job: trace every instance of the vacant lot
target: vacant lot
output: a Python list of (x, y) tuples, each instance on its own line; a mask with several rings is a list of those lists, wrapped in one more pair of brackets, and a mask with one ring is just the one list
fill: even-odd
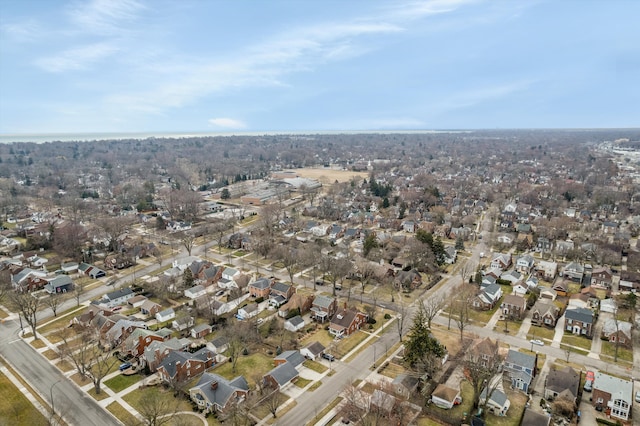
[(356, 172), (344, 170), (334, 170), (326, 168), (305, 168), (303, 169), (295, 169), (295, 171), (299, 176), (307, 178), (315, 179), (324, 184), (334, 183), (337, 179), (338, 182), (348, 182), (354, 177), (358, 177), (364, 179), (368, 179), (368, 172)]

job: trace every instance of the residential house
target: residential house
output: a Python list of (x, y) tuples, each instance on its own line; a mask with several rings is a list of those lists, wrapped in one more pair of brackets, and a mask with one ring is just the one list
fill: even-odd
[(108, 348), (113, 348), (117, 347), (137, 328), (147, 328), (147, 325), (141, 321), (132, 321), (123, 317), (115, 314), (114, 317), (120, 317), (101, 337), (102, 346)]
[(184, 350), (191, 344), (191, 340), (186, 339), (171, 338), (165, 341), (152, 341), (145, 349), (143, 354), (139, 359), (140, 366), (147, 366), (152, 373), (156, 372), (157, 368), (162, 360), (170, 353), (173, 351), (179, 351)]
[(48, 282), (46, 279), (46, 273), (42, 271), (36, 270), (29, 268), (24, 268), (11, 276), (11, 281), (14, 289), (18, 291), (29, 292), (43, 288)]
[(185, 290), (184, 291), (184, 296), (192, 300), (196, 299), (196, 298), (206, 294), (207, 292), (205, 287), (201, 285), (197, 285)]
[(533, 379), (537, 373), (536, 364), (537, 360), (537, 356), (533, 356), (525, 353), (510, 349), (504, 363), (504, 370), (508, 375), (511, 381), (511, 387), (527, 393)]
[(155, 341), (164, 341), (163, 337), (150, 330), (142, 328), (136, 328), (125, 340), (123, 344), (122, 352), (129, 354), (137, 358), (141, 356), (150, 344)]
[(609, 298), (600, 301), (600, 313), (605, 312), (613, 314), (617, 312), (618, 309), (617, 304), (615, 300), (611, 298)]
[(452, 246), (446, 246), (444, 252), (444, 259), (445, 263), (449, 264), (453, 264), (456, 262), (457, 258), (457, 250)]
[(325, 349), (325, 348), (320, 342), (316, 341), (309, 344), (305, 347), (300, 350), (300, 352), (305, 358), (309, 359), (314, 360), (320, 356), (321, 356)]
[(596, 372), (591, 398), (592, 405), (597, 408), (600, 407), (606, 409), (608, 414), (613, 418), (625, 421), (629, 419), (632, 407), (633, 399), (633, 382), (631, 381), (608, 375), (601, 372)]
[(408, 271), (401, 270), (397, 272), (394, 281), (394, 286), (399, 289), (412, 290), (416, 288), (422, 284), (422, 277), (416, 269), (412, 269)]
[(173, 308), (169, 308), (155, 314), (155, 316), (156, 320), (160, 323), (165, 322), (172, 320), (176, 317), (175, 312)]
[(583, 266), (576, 262), (571, 262), (564, 267), (562, 275), (567, 278), (575, 282), (581, 283), (583, 279), (585, 270)]
[(619, 345), (623, 346), (630, 349), (632, 346), (632, 324), (625, 321), (616, 320), (612, 318), (604, 320), (601, 335), (602, 338), (614, 343), (617, 341)]
[(289, 319), (285, 320), (284, 327), (287, 331), (288, 330), (292, 332), (295, 332), (303, 329), (305, 325), (304, 319), (299, 315), (297, 315)]
[(265, 386), (274, 389), (280, 390), (284, 387), (298, 378), (299, 374), (294, 365), (289, 362), (284, 362), (276, 367), (266, 374), (263, 378), (263, 382)]
[(555, 398), (564, 393), (564, 395), (570, 396), (570, 399), (576, 403), (580, 385), (580, 373), (568, 366), (559, 370), (554, 368), (550, 370), (545, 381), (544, 398), (550, 400)]
[(591, 275), (591, 286), (607, 289), (611, 289), (612, 287), (613, 275), (612, 271), (608, 268), (604, 267), (594, 268)]
[(538, 261), (535, 267), (535, 272), (538, 277), (547, 281), (553, 281), (557, 275), (558, 269), (558, 265), (556, 262), (546, 261)]
[(593, 336), (593, 325), (594, 319), (592, 310), (581, 308), (576, 308), (574, 309), (567, 309), (564, 314), (564, 329), (578, 335), (587, 337), (591, 339)]
[(329, 333), (338, 337), (347, 336), (360, 329), (361, 326), (366, 323), (368, 319), (368, 315), (353, 308), (346, 308), (346, 307), (336, 313), (331, 320), (329, 327)]
[(574, 294), (570, 296), (568, 304), (568, 308), (587, 308), (590, 306), (589, 303), (590, 296), (588, 294), (578, 293), (579, 294)]
[(194, 353), (179, 351), (172, 351), (161, 361), (157, 369), (157, 372), (162, 381), (169, 384), (182, 383), (204, 373), (206, 369), (210, 367), (214, 364), (215, 354), (205, 347)]
[(208, 347), (217, 353), (221, 353), (225, 352), (228, 348), (228, 345), (229, 341), (227, 337), (223, 336), (218, 336), (210, 341), (207, 345)]
[(593, 338), (593, 328), (594, 318), (592, 310), (581, 308), (576, 308), (574, 309), (567, 309), (565, 312), (565, 324), (564, 329), (575, 334), (584, 336), (589, 338)]
[(319, 295), (314, 298), (311, 308), (312, 318), (315, 320), (323, 323), (333, 317), (337, 309), (337, 302), (335, 298), (330, 296)]
[(505, 296), (502, 302), (501, 306), (501, 310), (504, 316), (509, 318), (518, 320), (522, 319), (525, 313), (526, 307), (526, 299), (518, 295), (511, 294)]
[(551, 302), (543, 299), (539, 299), (531, 309), (532, 315), (532, 325), (540, 326), (543, 325), (550, 327), (555, 327), (556, 323), (560, 316), (560, 309)]
[(140, 313), (144, 315), (156, 317), (154, 316), (161, 311), (162, 307), (161, 305), (148, 299), (144, 301), (140, 307)]
[(415, 221), (411, 220), (406, 220), (402, 222), (402, 227), (404, 232), (411, 233), (415, 233), (416, 231), (416, 225)]
[(288, 362), (296, 368), (302, 364), (306, 359), (301, 353), (300, 351), (294, 350), (289, 350), (283, 352), (279, 355), (274, 358), (274, 365), (278, 366), (286, 362)]
[(241, 402), (246, 399), (249, 393), (249, 385), (242, 375), (230, 380), (228, 380), (215, 374), (209, 373), (205, 373), (200, 379), (195, 387), (191, 388), (189, 392), (190, 397), (203, 412), (223, 412), (233, 405)]
[(540, 299), (544, 299), (552, 301), (556, 300), (557, 296), (557, 292), (551, 288), (545, 287), (541, 289), (540, 294)]
[(178, 318), (175, 318), (172, 322), (172, 328), (175, 330), (179, 331), (183, 331), (193, 326), (194, 324), (194, 318), (188, 315), (183, 316)]
[(555, 290), (558, 296), (566, 296), (568, 295), (569, 287), (568, 283), (563, 279), (559, 279), (554, 282), (554, 283), (552, 287), (553, 290)]
[(493, 308), (502, 296), (502, 290), (499, 284), (492, 284), (487, 286), (480, 290), (480, 291), (472, 301), (472, 306), (476, 309), (487, 310)]
[(131, 289), (132, 288), (122, 288), (112, 292), (105, 294), (101, 302), (105, 304), (110, 308), (126, 303), (130, 299), (136, 295)]
[(248, 319), (253, 317), (257, 315), (260, 311), (259, 310), (259, 305), (255, 303), (250, 303), (245, 306), (238, 309), (238, 313), (237, 314), (240, 318), (244, 319)]
[(475, 339), (472, 343), (470, 348), (467, 353), (472, 355), (475, 359), (474, 362), (483, 367), (491, 367), (496, 362), (499, 355), (499, 346), (497, 341), (492, 341), (489, 337), (482, 339)]
[(545, 413), (541, 413), (534, 411), (530, 408), (525, 408), (524, 414), (521, 421), (520, 426), (549, 426), (551, 421), (551, 417)]
[(285, 318), (288, 316), (290, 311), (297, 309), (300, 314), (303, 314), (309, 311), (312, 305), (314, 299), (314, 295), (303, 295), (298, 293), (294, 293), (288, 301), (278, 309), (278, 316)]
[(271, 289), (271, 285), (272, 283), (270, 279), (266, 278), (260, 278), (250, 283), (248, 289), (249, 293), (252, 297), (259, 298), (267, 299), (270, 293)]
[(71, 279), (68, 275), (58, 275), (48, 281), (44, 288), (49, 294), (56, 294), (65, 293), (74, 289), (74, 285)]
[(533, 270), (534, 264), (534, 257), (528, 254), (517, 257), (515, 264), (515, 270), (522, 274), (527, 275)]
[(271, 287), (269, 299), (269, 304), (278, 308), (288, 301), (293, 294), (295, 293), (296, 289), (291, 285), (286, 284), (281, 282), (275, 282)]
[(206, 324), (202, 324), (194, 326), (191, 330), (191, 337), (194, 339), (200, 339), (211, 333), (212, 329), (213, 328), (209, 325), (205, 323)]
[(148, 300), (146, 296), (140, 295), (136, 295), (127, 301), (128, 304), (133, 308), (140, 308), (145, 301)]
[(518, 296), (523, 297), (528, 293), (529, 289), (527, 285), (520, 282), (519, 282), (512, 286), (512, 294)]
[(512, 285), (522, 280), (522, 274), (519, 272), (515, 270), (504, 271), (500, 276), (500, 279), (507, 281)]
[(439, 384), (433, 392), (431, 396), (431, 402), (435, 405), (440, 408), (447, 409), (451, 409), (454, 405), (458, 405), (462, 402), (462, 398), (460, 394), (460, 390), (455, 389), (448, 386), (444, 384)]
[(420, 379), (414, 375), (402, 373), (396, 376), (396, 378), (392, 381), (392, 385), (395, 392), (405, 398), (409, 399), (416, 392), (418, 388), (420, 383)]
[(486, 404), (486, 407), (489, 412), (497, 416), (506, 416), (507, 411), (510, 407), (510, 401), (505, 393), (500, 389), (493, 389), (487, 401), (487, 389), (486, 387), (481, 391), (479, 402), (482, 404)]
[(507, 253), (508, 254), (498, 253), (494, 253), (490, 265), (491, 269), (498, 269), (502, 271), (507, 270), (511, 265), (511, 255)]
[(549, 239), (545, 237), (538, 237), (537, 242), (536, 251), (543, 252), (550, 252), (553, 248), (553, 242)]
[(96, 279), (101, 278), (106, 276), (106, 272), (103, 270), (92, 265), (85, 263), (80, 263), (78, 266), (78, 271), (94, 279)]

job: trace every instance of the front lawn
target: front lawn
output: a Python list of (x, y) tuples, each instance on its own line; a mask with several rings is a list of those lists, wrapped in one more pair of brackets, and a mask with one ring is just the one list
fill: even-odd
[(113, 402), (105, 408), (110, 412), (124, 424), (127, 425), (135, 425), (139, 423), (139, 420), (127, 410), (123, 406), (117, 402)]
[(342, 357), (349, 353), (352, 350), (359, 344), (365, 340), (369, 335), (362, 331), (358, 331), (340, 340), (336, 346), (336, 350), (335, 353)]
[(527, 338), (531, 340), (538, 339), (542, 339), (546, 340), (550, 342), (554, 340), (553, 339), (555, 334), (555, 330), (545, 327), (540, 327), (532, 325), (529, 330)]
[(104, 385), (108, 387), (116, 393), (121, 391), (142, 380), (144, 378), (137, 374), (127, 376), (122, 374), (120, 374), (104, 382)]
[(299, 377), (294, 383), (294, 385), (302, 389), (304, 388), (312, 382), (313, 381), (309, 379), (305, 379), (301, 377)]
[(571, 334), (565, 332), (562, 338), (562, 343), (584, 349), (585, 350), (590, 351), (592, 343), (592, 341), (583, 336), (579, 336)]
[(258, 375), (261, 377), (275, 367), (274, 364), (273, 359), (256, 352), (247, 356), (241, 355), (239, 356), (235, 372), (232, 371), (232, 362), (227, 362), (215, 367), (213, 372), (229, 380), (241, 375), (245, 377), (250, 387), (256, 386), (254, 376)]
[(307, 360), (302, 364), (306, 367), (318, 373), (323, 373), (328, 370), (328, 368), (320, 363), (316, 361), (311, 360)]
[(192, 411), (192, 406), (190, 402), (182, 398), (175, 398), (171, 389), (166, 390), (161, 387), (148, 387), (146, 388), (140, 388), (129, 393), (123, 397), (124, 400), (137, 410), (142, 410), (144, 402), (143, 398), (146, 394), (150, 393), (155, 401), (157, 401), (157, 407), (164, 405), (169, 406), (177, 405), (177, 411)]
[(0, 392), (3, 396), (0, 400), (0, 416), (2, 419), (1, 423), (9, 425), (18, 425), (45, 426), (49, 424), (47, 420), (31, 403), (24, 395), (4, 374), (0, 373)]
[[(628, 362), (633, 362), (633, 353), (631, 350), (627, 349), (621, 345), (619, 345), (618, 350), (618, 361), (622, 360)], [(601, 353), (604, 355), (609, 356), (613, 359), (615, 355), (615, 344), (607, 341), (602, 341), (602, 349)]]

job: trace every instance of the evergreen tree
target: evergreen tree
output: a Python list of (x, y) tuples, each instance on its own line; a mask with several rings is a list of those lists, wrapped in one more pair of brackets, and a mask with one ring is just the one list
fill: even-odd
[(424, 379), (431, 377), (441, 366), (441, 359), (445, 356), (446, 352), (444, 347), (431, 333), (427, 325), (427, 316), (423, 304), (418, 304), (418, 309), (414, 315), (412, 325), (405, 343), (405, 352), (404, 359), (408, 366), (418, 373)]

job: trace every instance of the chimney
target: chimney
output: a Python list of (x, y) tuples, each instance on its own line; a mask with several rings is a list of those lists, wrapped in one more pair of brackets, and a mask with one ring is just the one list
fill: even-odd
[(216, 390), (218, 386), (218, 382), (217, 380), (213, 380), (210, 385), (211, 389), (212, 390)]
[(344, 304), (344, 308), (346, 311), (347, 307), (347, 303), (345, 300)]

